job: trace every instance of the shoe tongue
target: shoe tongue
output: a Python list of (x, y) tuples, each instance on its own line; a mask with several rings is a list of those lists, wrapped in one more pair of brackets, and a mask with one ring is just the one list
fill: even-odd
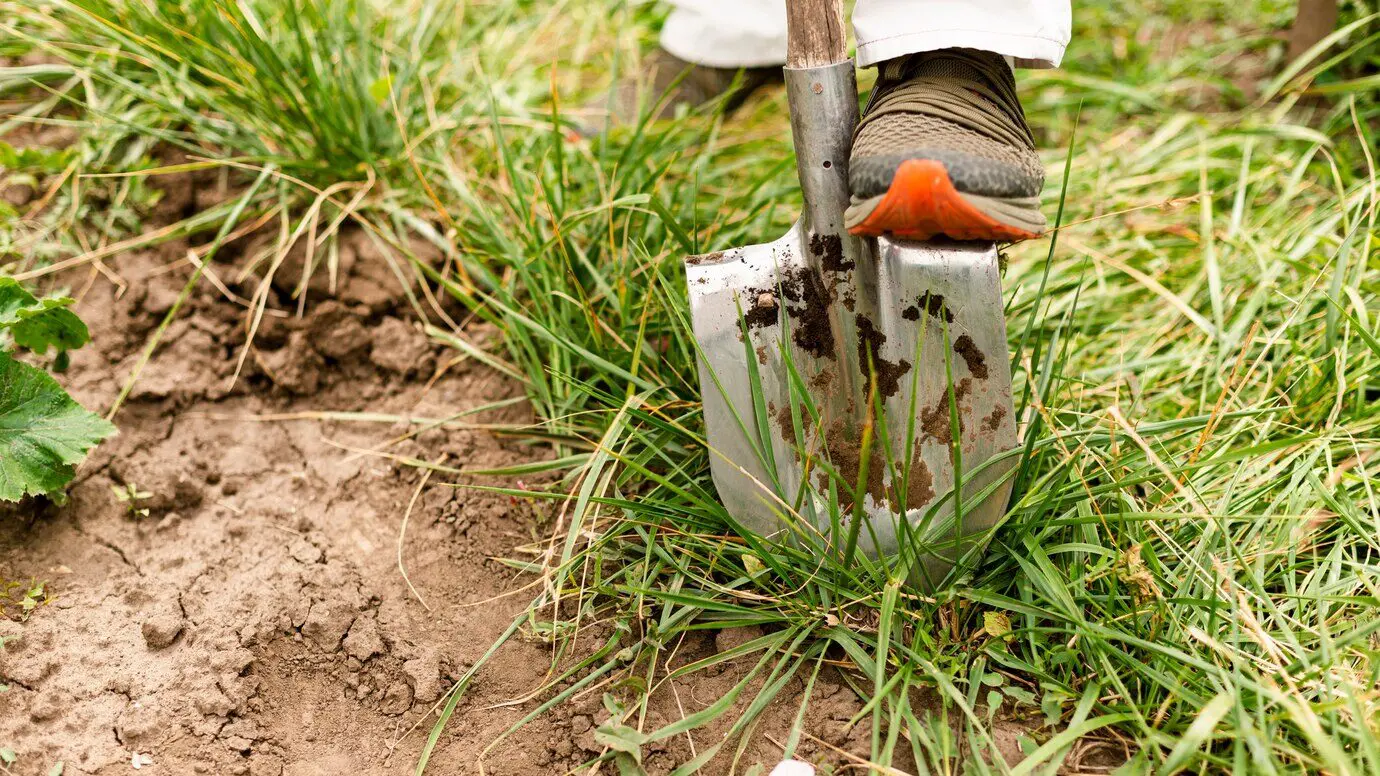
[(978, 84), (984, 84), (990, 87), (996, 86), (980, 66), (977, 55), (958, 48), (933, 52), (924, 52), (890, 60), (883, 64), (881, 76), (892, 84), (892, 88), (900, 86), (907, 81), (920, 77), (954, 82), (957, 86), (968, 87), (974, 96), (986, 103), (991, 102), (971, 87)]
[(905, 58), (904, 68), (904, 77), (909, 78), (924, 76), (969, 81), (978, 81), (985, 80), (982, 72), (970, 58), (952, 50), (943, 52), (924, 53)]

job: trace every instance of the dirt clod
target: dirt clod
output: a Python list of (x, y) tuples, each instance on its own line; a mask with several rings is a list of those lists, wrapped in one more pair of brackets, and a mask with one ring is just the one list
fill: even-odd
[(939, 294), (932, 294), (927, 292), (918, 299), (916, 303), (905, 308), (902, 312), (902, 318), (911, 321), (918, 321), (922, 311), (934, 318), (945, 322), (952, 323), (954, 319), (953, 314), (946, 304), (944, 296)]
[(1000, 427), (1007, 414), (1007, 410), (999, 404), (993, 407), (991, 412), (986, 416), (982, 422), (981, 429), (987, 432), (996, 432)]
[(757, 294), (753, 304), (744, 311), (744, 319), (749, 329), (760, 328), (777, 324), (779, 319), (778, 308), (773, 293), (766, 291), (762, 291)]
[(954, 342), (953, 349), (964, 361), (970, 374), (976, 379), (988, 379), (988, 368), (985, 361), (985, 357), (972, 338), (968, 334), (963, 334)]
[(309, 639), (320, 648), (327, 651), (335, 651), (347, 634), (355, 618), (355, 612), (347, 605), (342, 602), (327, 600), (321, 600), (312, 604), (305, 621), (301, 626), (302, 635)]
[(809, 380), (809, 384), (812, 389), (818, 391), (824, 391), (828, 390), (833, 381), (834, 373), (832, 369), (824, 369), (812, 376)]
[(315, 308), (308, 326), (314, 348), (320, 355), (336, 360), (344, 360), (367, 350), (371, 345), (371, 337), (357, 314), (334, 300), (327, 300)]
[[(851, 511), (855, 503), (853, 493), (862, 477), (862, 443), (861, 433), (850, 428), (841, 421), (837, 420), (830, 424), (825, 437), (825, 444), (830, 461), (836, 469), (842, 481), (839, 494), (840, 506), (846, 511)], [(876, 505), (886, 504), (888, 497), (884, 484), (885, 460), (879, 443), (874, 438), (873, 449), (868, 461), (867, 478), (863, 492), (871, 497)], [(828, 486), (828, 476), (821, 472), (818, 484), (822, 489)]]
[(26, 183), (12, 183), (0, 187), (0, 200), (17, 209), (27, 206), (34, 198), (36, 194), (34, 187)]
[(313, 346), (310, 335), (303, 331), (294, 331), (289, 336), (285, 347), (271, 352), (255, 352), (256, 362), (273, 383), (289, 393), (302, 396), (314, 394), (319, 390), (321, 373), (325, 365), (322, 359)]
[(434, 648), (423, 649), (419, 656), (403, 663), (402, 671), (411, 681), (414, 697), (418, 702), (431, 703), (440, 697), (442, 690), (440, 656)]
[(905, 502), (907, 509), (915, 509), (927, 505), (935, 496), (932, 473), (923, 459), (918, 444), (913, 453), (906, 485), (907, 492)]
[(947, 390), (941, 393), (931, 406), (921, 408), (920, 423), (924, 438), (946, 443), (950, 442), (953, 436), (950, 409), (950, 394), (952, 393), (954, 404), (959, 407), (958, 417), (959, 431), (961, 435), (964, 425), (962, 405), (971, 388), (971, 378), (964, 377), (954, 386), (952, 392)]
[(370, 359), (373, 364), (388, 372), (405, 375), (416, 374), (424, 371), (429, 364), (430, 345), (423, 333), (396, 318), (388, 318), (371, 332), (372, 347)]
[(180, 612), (165, 609), (150, 616), (141, 623), (141, 633), (146, 644), (151, 649), (162, 649), (170, 646), (183, 631), (184, 621)]
[[(406, 305), (407, 289), (399, 278), (406, 277), (399, 268), (401, 260), (395, 256), (388, 256), (362, 229), (343, 234), (340, 240), (340, 266), (349, 268), (338, 281), (336, 296), (342, 303), (351, 306), (363, 305), (373, 315), (390, 312)], [(435, 262), (436, 249), (421, 241), (413, 241), (409, 248), (422, 260), (428, 263)]]
[(721, 654), (747, 643), (764, 635), (762, 628), (756, 625), (749, 625), (740, 627), (723, 629), (715, 635), (714, 643), (716, 651)]
[(859, 365), (865, 379), (869, 376), (868, 371), (869, 365), (875, 379), (878, 393), (885, 398), (896, 394), (900, 386), (900, 380), (911, 368), (910, 362), (905, 359), (894, 362), (888, 361), (880, 355), (881, 346), (886, 342), (886, 335), (877, 330), (869, 318), (859, 315), (857, 319)]
[(791, 335), (795, 344), (816, 358), (834, 358), (834, 347), (832, 327), (828, 312), (829, 296), (820, 278), (812, 272), (800, 271), (798, 282), (800, 305), (789, 308), (793, 318), (794, 329)]
[(385, 714), (391, 716), (401, 715), (410, 709), (414, 700), (413, 689), (404, 681), (395, 681), (386, 689), (380, 706), (380, 711)]
[(845, 260), (841, 237), (837, 235), (820, 234), (816, 233), (810, 236), (809, 247), (811, 252), (820, 258), (822, 270), (826, 272), (837, 273), (849, 271), (855, 268), (855, 262)]
[[(795, 344), (807, 353), (816, 358), (834, 358), (834, 347), (832, 329), (828, 308), (831, 297), (819, 275), (807, 269), (799, 269), (784, 276), (779, 287), (748, 289), (748, 298), (756, 302), (769, 295), (776, 302), (778, 293), (785, 301), (785, 308), (791, 318), (792, 338)], [(776, 304), (770, 307), (754, 304), (743, 313), (750, 330), (777, 324), (779, 320)]]
[(377, 622), (374, 616), (366, 614), (356, 618), (342, 644), (346, 653), (358, 661), (362, 662), (385, 652), (386, 646), (379, 635)]

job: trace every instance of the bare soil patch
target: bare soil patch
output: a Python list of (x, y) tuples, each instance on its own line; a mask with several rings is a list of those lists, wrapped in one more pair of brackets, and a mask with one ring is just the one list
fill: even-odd
[[(245, 334), (244, 308), (204, 281), (174, 321), (117, 418), (121, 434), (101, 447), (80, 471), (65, 507), (30, 502), (0, 513), (0, 577), (45, 580), (51, 599), (24, 621), (0, 619), (0, 681), (11, 686), (0, 698), (0, 744), (16, 750), (15, 774), (45, 774), (60, 760), (67, 774), (160, 774), (410, 774), (446, 689), (485, 653), (531, 599), (530, 582), (496, 560), (547, 536), (544, 507), (506, 496), (453, 487), (436, 475), (420, 491), (409, 517), (403, 556), (415, 596), (396, 567), (399, 529), (422, 479), (419, 469), (359, 450), (377, 450), (469, 468), (497, 467), (549, 455), (547, 450), (456, 425), (416, 432), (418, 425), (324, 420), (326, 410), (440, 418), (520, 394), (520, 388), (474, 361), (450, 364), (414, 323), (400, 285), (361, 239), (346, 238), (353, 255), (330, 299), (317, 295), (303, 317), (267, 317), (238, 381), (230, 382)], [(601, 753), (593, 729), (607, 718), (601, 683), (484, 752), (500, 733), (550, 696), (533, 696), (549, 677), (553, 646), (525, 635), (504, 646), (463, 699), (432, 757), (432, 773), (522, 773), (566, 773)], [(64, 276), (96, 338), (74, 358), (64, 381), (89, 408), (109, 407), (192, 271), (180, 240)], [(814, 686), (802, 755), (839, 764), (849, 758), (830, 747), (866, 753), (871, 729), (846, 723), (861, 707), (831, 668)], [(753, 660), (741, 660), (664, 685), (642, 725), (650, 730), (709, 706), (744, 676)], [(756, 728), (736, 767), (777, 762), (803, 696), (798, 678)], [(722, 738), (722, 725), (649, 746), (643, 763), (650, 773), (664, 773)], [(659, 676), (761, 633), (729, 631), (684, 641), (667, 654)], [(530, 410), (522, 402), (464, 419), (476, 423), (526, 423)], [(198, 187), (185, 185), (160, 206), (178, 218)], [(703, 772), (726, 773), (735, 767), (732, 746)], [(601, 644), (612, 631), (595, 624), (580, 643)], [(241, 297), (253, 289), (234, 287), (232, 266), (220, 265), (217, 274)]]

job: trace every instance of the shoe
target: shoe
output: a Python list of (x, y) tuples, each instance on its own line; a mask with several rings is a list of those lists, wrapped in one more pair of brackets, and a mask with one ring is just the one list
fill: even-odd
[[(646, 75), (636, 79), (628, 79), (617, 84), (612, 93), (598, 104), (589, 105), (592, 113), (610, 116), (615, 124), (632, 124), (639, 120), (641, 112), (660, 103), (660, 108), (652, 118), (659, 119), (672, 116), (680, 105), (695, 108), (722, 98), (724, 114), (730, 114), (738, 108), (754, 93), (764, 87), (784, 82), (781, 66), (734, 68), (720, 68), (689, 63), (659, 48), (646, 61)], [(644, 92), (643, 88), (648, 82), (651, 88)]]
[(1015, 241), (1039, 237), (1047, 224), (1038, 204), (1045, 177), (1016, 92), (1013, 73), (1000, 55), (965, 49), (949, 49), (904, 56), (882, 63), (874, 91), (855, 133), (848, 172), (852, 201), (844, 220), (851, 234), (925, 240), (941, 235), (961, 240)]

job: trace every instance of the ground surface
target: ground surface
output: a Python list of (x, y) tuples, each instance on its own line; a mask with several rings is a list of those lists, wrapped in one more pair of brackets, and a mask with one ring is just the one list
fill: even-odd
[[(0, 570), (6, 579), (46, 580), (51, 599), (23, 623), (0, 619), (6, 641), (0, 675), (10, 686), (0, 718), (0, 739), (20, 755), (13, 773), (45, 773), (60, 760), (67, 774), (126, 773), (141, 754), (150, 773), (385, 774), (411, 772), (443, 692), (494, 643), (531, 598), (523, 578), (493, 559), (541, 538), (542, 510), (507, 496), (435, 485), (423, 489), (408, 520), (404, 558), (415, 596), (396, 567), (398, 533), (421, 478), (419, 470), (360, 450), (437, 457), (472, 468), (503, 466), (542, 455), (475, 428), (433, 428), (398, 442), (424, 425), (321, 420), (316, 412), (340, 411), (439, 419), (521, 394), (485, 366), (468, 361), (440, 370), (430, 342), (410, 321), (401, 288), (375, 256), (364, 255), (331, 301), (314, 305), (302, 320), (272, 317), (256, 339), (243, 376), (229, 387), (244, 335), (244, 311), (205, 285), (182, 310), (120, 411), (120, 432), (84, 466), (65, 507), (25, 504), (0, 538)], [(142, 354), (144, 343), (174, 302), (190, 268), (176, 264), (186, 245), (176, 242), (119, 261), (117, 283), (102, 275), (65, 278), (83, 293), (77, 310), (100, 336), (74, 358), (68, 380), (75, 396), (89, 407), (109, 407)], [(458, 709), (440, 744), (431, 773), (474, 773), (484, 747), (538, 703), (528, 697), (548, 676), (550, 648), (522, 638), (505, 647)], [(603, 751), (592, 735), (603, 710), (598, 688), (504, 740), (483, 759), (491, 773), (565, 772)], [(845, 727), (861, 704), (834, 676), (818, 681), (807, 731), (832, 745), (865, 749), (868, 726)], [(659, 704), (667, 722), (717, 701), (747, 667), (735, 664), (683, 682)], [(783, 742), (798, 704), (799, 687), (763, 725), (742, 764), (772, 761), (771, 741)], [(685, 642), (665, 663), (676, 667), (761, 634), (744, 628)], [(680, 736), (651, 753), (649, 771), (663, 772), (693, 755), (694, 737)], [(474, 424), (522, 422), (527, 409), (521, 403), (463, 418)], [(806, 742), (803, 752), (838, 760), (822, 744)], [(116, 495), (131, 488), (144, 495), (130, 503)], [(364, 253), (367, 241), (345, 240)]]

